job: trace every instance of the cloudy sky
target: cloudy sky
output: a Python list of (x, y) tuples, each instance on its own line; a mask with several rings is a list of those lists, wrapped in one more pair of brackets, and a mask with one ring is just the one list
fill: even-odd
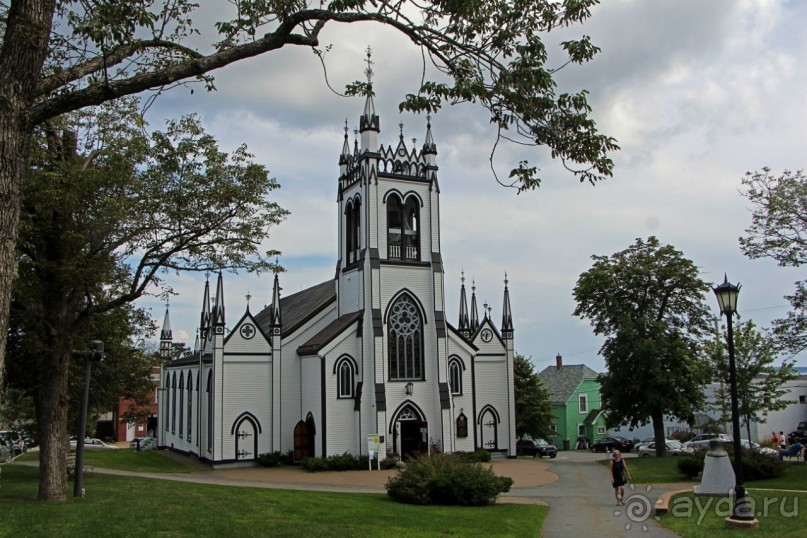
[[(597, 185), (582, 184), (541, 151), (501, 147), (493, 163), (501, 176), (523, 157), (541, 168), (544, 180), (540, 190), (520, 194), (496, 184), (488, 161), (495, 134), (482, 111), (470, 104), (442, 109), (432, 120), (440, 170), (442, 242), (449, 322), (457, 324), (461, 272), (476, 282), (479, 303), (491, 303), (493, 320), (500, 320), (504, 273), (509, 275), (517, 351), (531, 358), (539, 371), (561, 353), (566, 364), (584, 363), (599, 371), (605, 366), (597, 352), (603, 340), (593, 335), (588, 322), (574, 317), (572, 290), (579, 275), (591, 266), (591, 255), (610, 255), (626, 248), (637, 238), (655, 235), (663, 243), (675, 246), (698, 265), (706, 282), (722, 282), (724, 274), (743, 285), (738, 305), (741, 315), (763, 327), (789, 310), (784, 297), (801, 273), (768, 260), (748, 260), (739, 251), (738, 238), (750, 224), (749, 204), (739, 193), (743, 174), (769, 165), (776, 173), (805, 167), (804, 121), (807, 116), (807, 2), (755, 0), (606, 0), (586, 24), (547, 39), (551, 43), (586, 33), (603, 51), (590, 63), (565, 69), (557, 78), (563, 91), (587, 89), (600, 131), (616, 138), (622, 149), (614, 154), (615, 176)], [(195, 111), (225, 149), (244, 143), (283, 185), (274, 196), (292, 215), (272, 232), (265, 246), (281, 250), (283, 294), (287, 295), (333, 277), (337, 253), (337, 176), (345, 118), (354, 129), (364, 104), (360, 98), (342, 98), (328, 89), (319, 61), (309, 49), (289, 48), (215, 72), (217, 92), (177, 90), (167, 93), (151, 110), (150, 123), (157, 128), (164, 119)], [(421, 145), (425, 132), (425, 117), (398, 113), (397, 104), (406, 93), (416, 92), (423, 67), (419, 51), (400, 36), (370, 25), (352, 25), (327, 29), (321, 43), (335, 45), (326, 58), (329, 82), (336, 88), (363, 77), (365, 48), (372, 47), (382, 143), (397, 144), (399, 122), (409, 143), (415, 137)], [(170, 277), (168, 281), (179, 294), (170, 300), (174, 336), (192, 345), (200, 311), (203, 276)], [(234, 323), (243, 314), (249, 292), (253, 313), (270, 301), (272, 278), (239, 274), (224, 276), (228, 323)], [(145, 302), (161, 320), (164, 307), (159, 301)], [(717, 304), (711, 295), (705, 300), (717, 315)]]

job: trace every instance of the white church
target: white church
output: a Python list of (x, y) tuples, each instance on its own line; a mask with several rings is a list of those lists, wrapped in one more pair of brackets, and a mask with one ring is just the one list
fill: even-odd
[[(473, 286), (469, 309), (462, 277), (458, 325), (452, 326), (446, 319), (444, 271), (441, 253), (437, 151), (429, 121), (422, 150), (405, 146), (402, 130), (396, 147), (380, 145), (380, 121), (371, 95), (366, 98), (358, 137), (351, 152), (346, 129), (339, 162), (338, 201), (339, 258), (334, 278), (282, 298), (279, 276), (275, 273), (272, 304), (255, 315), (247, 307), (235, 324), (225, 319), (224, 280), (219, 274), (211, 304), (210, 283), (204, 285), (198, 343), (192, 355), (164, 363), (161, 374), (158, 444), (215, 465), (254, 461), (260, 453), (293, 451), (295, 462), (309, 456), (368, 454), (368, 436), (379, 435), (381, 457), (428, 453), (436, 448), (444, 452), (484, 450), (515, 457), (514, 368), (513, 325), (506, 274), (504, 282), (501, 325), (495, 325), (486, 307), (480, 320)], [(167, 309), (160, 346), (167, 356), (172, 338)]]

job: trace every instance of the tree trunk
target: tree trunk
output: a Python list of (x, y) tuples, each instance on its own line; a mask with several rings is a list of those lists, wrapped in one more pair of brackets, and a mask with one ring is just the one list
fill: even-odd
[(20, 205), (20, 188), (23, 175), (28, 163), (29, 144), (33, 125), (29, 122), (28, 113), (36, 99), (36, 88), (48, 50), (48, 42), (56, 0), (16, 0), (11, 2), (7, 12), (6, 29), (0, 50), (0, 391), (4, 384), (3, 377), (11, 292), (16, 266), (16, 246)]
[(666, 447), (666, 437), (664, 429), (664, 418), (662, 413), (653, 413), (652, 420), (657, 457), (661, 457), (665, 455)]
[(68, 438), (72, 434), (67, 427), (69, 363), (71, 350), (70, 339), (57, 336), (48, 362), (50, 367), (44, 369), (41, 386), (36, 397), (37, 418), (40, 441), (39, 499), (47, 501), (66, 501), (68, 485), (67, 477), (66, 458), (69, 445)]

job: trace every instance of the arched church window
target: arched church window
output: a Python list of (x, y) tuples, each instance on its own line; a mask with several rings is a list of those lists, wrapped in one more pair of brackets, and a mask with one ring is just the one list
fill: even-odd
[(207, 380), (207, 451), (212, 452), (213, 436), (213, 409), (212, 386), (212, 371), (210, 371)]
[(423, 379), (423, 321), (419, 310), (413, 299), (409, 295), (405, 294), (399, 297), (391, 307), (388, 320), (389, 362), (390, 380), (418, 380)]
[(187, 438), (189, 442), (192, 440), (192, 404), (193, 400), (192, 393), (193, 382), (191, 373), (189, 372), (188, 376), (187, 385)]
[(358, 197), (355, 201), (349, 202), (345, 210), (346, 220), (345, 233), (346, 257), (347, 265), (358, 261), (360, 250), (361, 207), (361, 203)]
[(171, 433), (174, 434), (176, 433), (176, 391), (177, 387), (176, 372), (173, 375), (172, 389), (171, 404)]
[(449, 380), (452, 394), (457, 395), (462, 395), (462, 365), (458, 360), (454, 359), (449, 361)]
[(355, 373), (351, 361), (347, 359), (343, 359), (340, 363), (337, 370), (338, 372), (338, 398), (354, 398), (354, 381)]
[(180, 375), (179, 390), (179, 406), (178, 410), (179, 418), (179, 437), (182, 438), (183, 434), (183, 416), (184, 405), (183, 401), (184, 395), (184, 375), (182, 372)]
[(392, 194), (387, 201), (388, 249), (388, 259), (415, 260), (420, 260), (419, 211), (419, 200), (414, 196), (410, 196), (406, 203), (402, 202), (398, 196)]

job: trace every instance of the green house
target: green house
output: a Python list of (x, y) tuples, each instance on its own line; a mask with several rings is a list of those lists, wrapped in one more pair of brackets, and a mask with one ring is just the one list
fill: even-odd
[(602, 413), (600, 395), (600, 385), (597, 379), (598, 374), (586, 365), (563, 365), (562, 357), (558, 354), (555, 366), (549, 366), (538, 374), (549, 393), (553, 406), (553, 435), (550, 440), (556, 447), (566, 449), (575, 448), (578, 438), (584, 438), (590, 443), (606, 435), (605, 422)]

